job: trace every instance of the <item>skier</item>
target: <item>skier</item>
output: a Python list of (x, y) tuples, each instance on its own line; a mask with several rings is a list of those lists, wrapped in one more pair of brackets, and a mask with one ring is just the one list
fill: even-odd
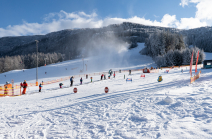
[(92, 83), (92, 77), (90, 77), (91, 81)]
[(61, 82), (59, 85), (61, 89), (63, 84)]
[(183, 73), (183, 69), (181, 69), (182, 74)]
[(104, 73), (104, 80), (106, 80), (106, 75)]
[(158, 78), (158, 82), (161, 82), (163, 80), (161, 74)]
[(25, 94), (26, 93), (26, 89), (28, 85), (26, 82), (26, 81), (25, 79), (22, 85), (23, 86), (23, 90), (22, 94)]
[(108, 73), (109, 75), (111, 72), (111, 68)]
[(115, 79), (115, 71), (113, 76), (114, 76)]
[(42, 86), (40, 82), (39, 88), (39, 92), (41, 92)]
[(82, 86), (82, 81), (83, 81), (81, 76), (80, 83)]
[(101, 81), (103, 79), (104, 75), (103, 73), (101, 76)]
[(74, 79), (73, 75), (70, 79), (70, 84), (71, 82), (70, 87), (73, 85), (73, 77)]
[(109, 71), (110, 77), (112, 74), (112, 69), (110, 69)]

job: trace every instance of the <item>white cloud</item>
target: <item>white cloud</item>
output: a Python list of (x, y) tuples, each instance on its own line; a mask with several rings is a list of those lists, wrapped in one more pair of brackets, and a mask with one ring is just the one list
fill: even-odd
[(112, 24), (118, 24), (124, 22), (130, 22), (142, 24), (147, 25), (167, 27), (173, 27), (181, 29), (187, 29), (200, 27), (204, 26), (208, 26), (212, 25), (212, 8), (210, 7), (212, 4), (212, 0), (181, 0), (180, 6), (184, 6), (183, 7), (192, 3), (196, 4), (197, 11), (195, 17), (186, 18), (182, 18), (179, 20), (176, 19), (176, 15), (172, 15), (166, 14), (162, 17), (161, 21), (156, 20), (152, 21), (153, 20), (146, 19), (143, 17), (134, 16), (128, 19), (113, 17), (115, 18), (107, 17), (103, 19), (99, 19), (97, 14), (94, 12), (90, 14), (88, 14), (84, 12), (72, 13), (68, 13), (62, 10), (58, 13), (51, 13), (47, 15), (46, 16), (43, 23), (29, 23), (25, 21), (20, 25), (9, 26), (5, 28), (0, 28), (0, 37), (9, 36), (35, 35), (39, 35), (46, 34), (48, 33), (65, 29), (82, 28), (98, 28)]
[(127, 19), (119, 18), (112, 18), (108, 17), (104, 19), (100, 19), (96, 18), (98, 17), (96, 13), (94, 12), (90, 14), (87, 14), (83, 12), (73, 13), (68, 13), (64, 11), (60, 11), (59, 13), (51, 13), (47, 15), (44, 19), (45, 22), (41, 23), (42, 24), (36, 23), (29, 23), (25, 21), (22, 25), (8, 26), (6, 29), (0, 28), (0, 37), (7, 36), (11, 36), (32, 35), (39, 35), (61, 30), (65, 29), (82, 28), (98, 28), (112, 24), (118, 24), (124, 22), (130, 22), (142, 24), (147, 25), (157, 26), (172, 27), (177, 27), (177, 23), (178, 23), (175, 15), (172, 16), (167, 14), (162, 18), (161, 22), (156, 21), (152, 21), (143, 17), (142, 18), (135, 16)]
[(205, 26), (207, 26), (207, 23), (205, 22), (201, 22), (199, 19), (195, 18), (191, 18), (193, 17), (189, 18), (181, 18), (180, 24), (178, 26), (179, 29), (187, 29), (200, 27)]
[(188, 4), (190, 3), (198, 3), (202, 1), (205, 1), (203, 0), (181, 0), (180, 6), (181, 5), (183, 7), (190, 5)]
[(167, 27), (176, 27), (180, 24), (176, 18), (176, 15), (172, 15), (172, 16), (168, 14), (164, 15), (161, 21), (162, 24)]
[(212, 17), (212, 7), (211, 9), (212, 4), (212, 0), (202, 0), (202, 1), (198, 3), (196, 7), (197, 7), (196, 18), (198, 18), (198, 19), (207, 21), (208, 19), (211, 23)]
[(189, 0), (181, 0), (180, 6), (181, 5), (183, 7), (187, 5), (188, 5)]
[[(193, 23), (196, 24), (204, 24), (204, 26), (206, 22), (208, 26), (209, 24), (211, 27), (212, 23), (212, 10), (211, 6), (212, 4), (212, 0), (181, 0), (180, 6), (181, 5), (183, 8), (186, 5), (190, 5), (188, 4), (192, 3), (196, 4), (197, 11), (196, 12), (195, 17), (194, 17), (196, 21), (199, 20), (197, 21), (202, 23)], [(189, 18), (187, 19), (191, 19), (191, 21), (195, 20), (193, 18)]]

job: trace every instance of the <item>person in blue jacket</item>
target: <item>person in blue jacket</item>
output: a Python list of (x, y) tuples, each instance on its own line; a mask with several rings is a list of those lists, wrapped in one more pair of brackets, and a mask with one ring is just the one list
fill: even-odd
[(41, 92), (42, 86), (40, 82), (39, 88), (39, 92)]
[(73, 75), (70, 79), (70, 86), (74, 85), (73, 84), (73, 77), (74, 79)]

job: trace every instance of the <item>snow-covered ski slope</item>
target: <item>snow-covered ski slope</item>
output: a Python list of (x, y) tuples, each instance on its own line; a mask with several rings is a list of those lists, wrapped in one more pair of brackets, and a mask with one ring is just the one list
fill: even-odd
[[(203, 138), (212, 138), (212, 100), (211, 81), (212, 73), (212, 69), (202, 69), (201, 77), (192, 84), (190, 84), (190, 78), (189, 69), (185, 67), (183, 74), (179, 68), (173, 69), (168, 73), (163, 72), (167, 69), (160, 70), (160, 73), (145, 74), (145, 78), (140, 77), (141, 71), (132, 72), (132, 76), (127, 73), (117, 73), (115, 78), (100, 81), (100, 75), (94, 76), (92, 84), (89, 79), (83, 78), (83, 84), (79, 86), (80, 78), (74, 78), (74, 87), (68, 87), (69, 81), (63, 81), (64, 89), (59, 89), (58, 83), (43, 86), (42, 93), (37, 93), (39, 87), (28, 87), (26, 95), (15, 97), (4, 97), (0, 98), (1, 103), (0, 138), (18, 139), (23, 138), (51, 139), (78, 138), (104, 139), (109, 138), (123, 139), (160, 138), (166, 139), (175, 138), (194, 138), (198, 139)], [(123, 52), (123, 54), (117, 54), (111, 58), (100, 57), (86, 58), (84, 62), (88, 64), (88, 73), (108, 71), (110, 69), (114, 70), (125, 69), (137, 69), (145, 67), (155, 66), (150, 57), (138, 55), (138, 52), (144, 44), (140, 44), (138, 48)], [(39, 68), (39, 81), (45, 81), (73, 75), (80, 74), (79, 71), (83, 68), (81, 59), (79, 59), (47, 66)], [(35, 82), (35, 69), (21, 71), (12, 71), (7, 73), (1, 74), (1, 85), (7, 80), (14, 79), (16, 84), (25, 79), (29, 82)], [(163, 81), (157, 82), (158, 75), (162, 75)], [(109, 89), (109, 93), (104, 93), (104, 89), (107, 85)], [(125, 78), (132, 78), (132, 82), (126, 82)], [(78, 90), (77, 94), (72, 92), (75, 86)], [(206, 58), (211, 56), (208, 52)]]

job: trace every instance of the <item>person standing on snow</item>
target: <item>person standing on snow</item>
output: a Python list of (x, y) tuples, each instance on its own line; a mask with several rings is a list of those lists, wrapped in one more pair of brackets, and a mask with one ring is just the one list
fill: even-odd
[(115, 77), (115, 70), (114, 72), (114, 79)]
[(73, 75), (70, 79), (70, 84), (71, 82), (70, 87), (73, 85), (73, 77), (74, 79)]
[(39, 92), (41, 92), (42, 86), (40, 82), (39, 88)]
[(83, 81), (81, 76), (80, 83), (82, 86), (82, 81)]
[(25, 94), (26, 93), (26, 89), (28, 85), (26, 82), (26, 81), (25, 79), (22, 85), (23, 86), (23, 90), (22, 94)]
[(104, 75), (102, 73), (101, 78), (102, 81)]
[(63, 84), (61, 82), (59, 85), (61, 89)]

